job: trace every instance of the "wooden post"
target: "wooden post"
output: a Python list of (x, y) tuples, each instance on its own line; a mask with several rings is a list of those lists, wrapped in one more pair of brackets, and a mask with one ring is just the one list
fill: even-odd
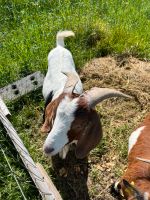
[(5, 116), (10, 115), (10, 113), (8, 109), (3, 101), (1, 97), (0, 98), (0, 106), (1, 112), (3, 112)]
[(20, 156), (29, 173), (31, 177), (38, 189), (41, 195), (43, 200), (58, 200), (58, 195), (61, 200), (60, 194), (59, 196), (57, 190), (55, 187), (50, 180), (50, 177), (48, 180), (48, 176), (44, 170), (44, 173), (43, 173), (41, 165), (36, 165), (30, 155), (28, 151), (24, 145), (10, 121), (9, 121), (5, 115), (10, 114), (5, 104), (1, 98), (0, 105), (0, 119), (4, 126), (7, 132)]
[(46, 182), (48, 183), (49, 187), (50, 188), (51, 188), (54, 195), (57, 200), (62, 200), (62, 199), (59, 193), (54, 185), (52, 181), (43, 167), (40, 163), (37, 163), (36, 165), (39, 170), (43, 176)]

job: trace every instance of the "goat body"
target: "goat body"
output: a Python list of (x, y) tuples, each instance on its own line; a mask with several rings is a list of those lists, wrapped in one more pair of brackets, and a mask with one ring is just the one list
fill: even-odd
[(81, 81), (75, 69), (75, 66), (71, 52), (65, 48), (64, 47), (64, 39), (65, 37), (74, 36), (74, 33), (71, 31), (61, 31), (63, 32), (58, 32), (56, 38), (56, 43), (57, 47), (50, 51), (50, 52), (48, 56), (48, 70), (46, 76), (44, 80), (43, 86), (43, 90), (42, 90), (45, 101), (51, 91), (53, 94), (52, 100), (58, 97), (63, 91), (63, 89), (67, 80), (67, 77), (61, 72), (71, 72), (75, 73), (78, 78), (78, 83), (76, 84), (75, 91), (76, 93), (81, 94), (83, 90)]
[(129, 200), (129, 199), (150, 200), (150, 164), (142, 161), (136, 158), (141, 158), (145, 159), (150, 160), (150, 112), (143, 122), (131, 135), (129, 139), (129, 143), (128, 162), (128, 166), (121, 179), (120, 183), (117, 184), (117, 187), (121, 188), (124, 197)]

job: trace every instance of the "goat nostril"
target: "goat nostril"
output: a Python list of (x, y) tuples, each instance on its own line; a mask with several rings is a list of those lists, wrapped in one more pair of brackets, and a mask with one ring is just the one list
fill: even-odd
[(49, 154), (54, 151), (54, 149), (50, 147), (46, 147), (48, 146), (44, 147), (44, 152), (47, 154)]

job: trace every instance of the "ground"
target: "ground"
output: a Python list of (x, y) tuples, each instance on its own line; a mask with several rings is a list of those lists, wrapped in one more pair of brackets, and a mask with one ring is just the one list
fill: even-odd
[(150, 110), (150, 86), (149, 82), (150, 78), (150, 63), (125, 55), (118, 57), (106, 57), (94, 59), (87, 63), (80, 73), (80, 75), (86, 90), (95, 86), (98, 87), (105, 87), (117, 89), (133, 97), (132, 99), (119, 99), (117, 98), (108, 100), (98, 105), (96, 109), (100, 113), (103, 125), (103, 139), (96, 149), (95, 148), (85, 160), (77, 160), (72, 150), (65, 161), (63, 161), (57, 157), (53, 158), (54, 175), (57, 187), (63, 194), (66, 200), (72, 199), (85, 200), (83, 199), (102, 200), (114, 200), (110, 193), (110, 187), (112, 183), (120, 177), (127, 165), (127, 154), (128, 138), (131, 132), (137, 127), (144, 117)]
[[(96, 110), (100, 115), (103, 127), (103, 138), (98, 146), (92, 151), (90, 153), (88, 157), (82, 160), (76, 159), (73, 146), (66, 159), (62, 160), (57, 156), (53, 157), (52, 160), (46, 157), (43, 153), (42, 146), (46, 136), (43, 136), (40, 131), (40, 128), (42, 124), (42, 118), (44, 105), (44, 101), (40, 90), (15, 101), (8, 106), (12, 114), (10, 119), (24, 142), (34, 160), (43, 164), (43, 166), (51, 177), (64, 200), (107, 200), (112, 200), (116, 199), (110, 195), (110, 185), (121, 176), (127, 165), (127, 157), (128, 139), (131, 132), (135, 129), (150, 110), (150, 86), (149, 82), (150, 78), (150, 62), (142, 60), (126, 55), (113, 57), (111, 56), (93, 59), (82, 68), (79, 73), (84, 86), (84, 89), (87, 90), (93, 87), (103, 87), (114, 88), (123, 92), (131, 96), (133, 99), (115, 98), (107, 100), (96, 106)], [(35, 200), (40, 199), (37, 191), (34, 187), (32, 182), (22, 165), (20, 160), (9, 139), (8, 138), (4, 139), (3, 131), (1, 131), (1, 136), (2, 146), (7, 154), (16, 173), (24, 192), (28, 199)], [(2, 189), (0, 195), (0, 199), (4, 199), (5, 196), (10, 200), (15, 199), (20, 200), (22, 198), (14, 180), (2, 155), (1, 154), (2, 162), (0, 170), (1, 177), (0, 181)]]

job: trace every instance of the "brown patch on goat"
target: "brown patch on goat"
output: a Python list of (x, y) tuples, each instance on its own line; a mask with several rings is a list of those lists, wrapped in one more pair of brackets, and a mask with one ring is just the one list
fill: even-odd
[(43, 133), (47, 133), (51, 131), (49, 130), (51, 130), (53, 125), (53, 121), (55, 120), (57, 108), (60, 102), (64, 98), (65, 94), (61, 94), (58, 98), (50, 102), (46, 107), (44, 113), (45, 111), (44, 116), (45, 114), (45, 120), (41, 128), (41, 132)]
[(89, 120), (90, 109), (88, 108), (86, 99), (82, 97), (80, 98), (79, 99), (78, 104), (78, 108), (74, 114), (75, 115), (75, 119), (72, 124), (70, 131), (68, 132), (69, 142), (72, 142), (74, 140), (79, 140), (81, 136), (81, 135), (84, 131), (84, 129), (88, 126)]
[(102, 138), (102, 127), (100, 121), (99, 115), (97, 113), (94, 109), (79, 108), (79, 110), (77, 110), (75, 119), (72, 124), (70, 131), (68, 132), (69, 142), (73, 142), (71, 141), (76, 140), (78, 141), (76, 149), (76, 156), (79, 158), (83, 158), (99, 143), (101, 138)]

